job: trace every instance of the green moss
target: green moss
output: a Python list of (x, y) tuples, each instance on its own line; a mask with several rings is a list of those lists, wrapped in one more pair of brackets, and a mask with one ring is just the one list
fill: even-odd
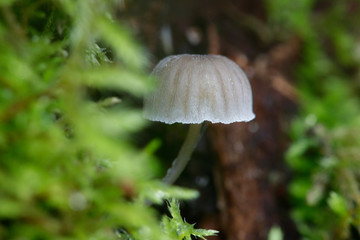
[[(193, 198), (197, 196), (197, 192), (162, 185), (159, 181), (153, 180), (157, 163), (151, 154), (154, 143), (145, 149), (140, 149), (132, 144), (132, 137), (146, 125), (140, 111), (121, 99), (122, 94), (137, 100), (152, 87), (147, 84), (147, 54), (123, 25), (111, 17), (118, 1), (0, 1), (0, 199), (0, 239), (123, 239), (127, 237), (133, 239), (171, 239), (169, 235), (162, 226), (160, 216), (148, 203), (149, 199), (159, 203), (168, 198)], [(89, 89), (103, 90), (110, 89), (119, 92), (119, 96), (110, 97), (110, 102), (102, 99), (98, 103), (90, 96)]]

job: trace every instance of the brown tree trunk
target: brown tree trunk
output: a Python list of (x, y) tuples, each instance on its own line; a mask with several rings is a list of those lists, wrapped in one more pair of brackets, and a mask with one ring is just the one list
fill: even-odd
[(287, 137), (286, 132), (288, 124), (283, 119), (294, 107), (295, 91), (285, 78), (289, 69), (282, 69), (283, 61), (291, 61), (298, 49), (299, 43), (296, 39), (274, 49), (267, 57), (259, 57), (252, 66), (243, 66), (248, 73), (253, 90), (255, 119), (249, 123), (219, 124), (212, 125), (209, 129), (211, 142), (218, 159), (215, 170), (218, 193), (218, 206), (220, 211), (222, 227), (227, 240), (252, 240), (267, 239), (269, 229), (274, 225), (283, 225), (285, 229), (287, 225), (282, 223), (288, 216), (281, 216), (285, 207), (280, 208), (281, 200), (285, 192), (286, 171), (284, 169), (283, 154), (286, 148)]

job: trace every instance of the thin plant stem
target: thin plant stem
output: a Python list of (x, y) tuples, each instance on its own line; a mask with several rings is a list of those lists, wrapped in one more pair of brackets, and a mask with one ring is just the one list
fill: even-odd
[(191, 124), (186, 138), (178, 154), (178, 155), (173, 162), (172, 165), (167, 172), (166, 176), (163, 178), (163, 182), (170, 185), (174, 183), (186, 166), (190, 159), (192, 153), (197, 143), (200, 136), (202, 125), (200, 124)]

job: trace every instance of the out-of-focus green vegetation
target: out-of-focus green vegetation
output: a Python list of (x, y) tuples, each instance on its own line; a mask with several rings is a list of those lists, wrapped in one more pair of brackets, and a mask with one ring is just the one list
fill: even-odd
[(293, 169), (294, 176), (290, 186), (293, 208), (292, 216), (303, 239), (359, 239), (360, 235), (360, 103), (359, 91), (360, 77), (360, 34), (358, 26), (360, 18), (358, 1), (347, 1), (339, 0), (325, 1), (303, 0), (288, 1), (278, 0), (268, 0), (267, 4), (270, 15), (270, 22), (279, 35), (283, 38), (295, 35), (302, 40), (301, 60), (294, 72), (296, 79), (296, 86), (299, 94), (300, 116), (294, 120), (291, 132), (292, 144), (287, 154), (288, 165)]
[[(123, 1), (98, 0), (88, 1), (56, 0), (52, 1), (30, 1), (0, 0), (0, 239), (170, 239), (169, 226), (163, 227), (161, 218), (151, 206), (149, 202), (159, 203), (173, 197), (187, 199), (196, 197), (196, 192), (163, 185), (153, 179), (157, 165), (151, 155), (155, 144), (150, 144), (146, 149), (138, 149), (131, 143), (134, 135), (146, 124), (139, 110), (126, 103), (127, 98), (139, 99), (148, 89), (146, 69), (147, 59), (145, 51), (136, 43), (128, 30), (113, 19), (113, 10), (120, 8)], [(109, 89), (119, 92), (119, 96), (94, 101), (89, 93), (90, 89)], [(188, 226), (181, 221), (176, 226), (181, 228)]]

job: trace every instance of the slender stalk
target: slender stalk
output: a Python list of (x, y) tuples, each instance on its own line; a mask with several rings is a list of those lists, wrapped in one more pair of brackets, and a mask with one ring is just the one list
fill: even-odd
[(192, 153), (199, 139), (202, 126), (201, 124), (191, 124), (186, 138), (178, 154), (178, 155), (173, 162), (172, 165), (167, 172), (166, 176), (163, 178), (163, 182), (170, 185), (174, 183), (184, 169), (187, 164), (189, 161)]

